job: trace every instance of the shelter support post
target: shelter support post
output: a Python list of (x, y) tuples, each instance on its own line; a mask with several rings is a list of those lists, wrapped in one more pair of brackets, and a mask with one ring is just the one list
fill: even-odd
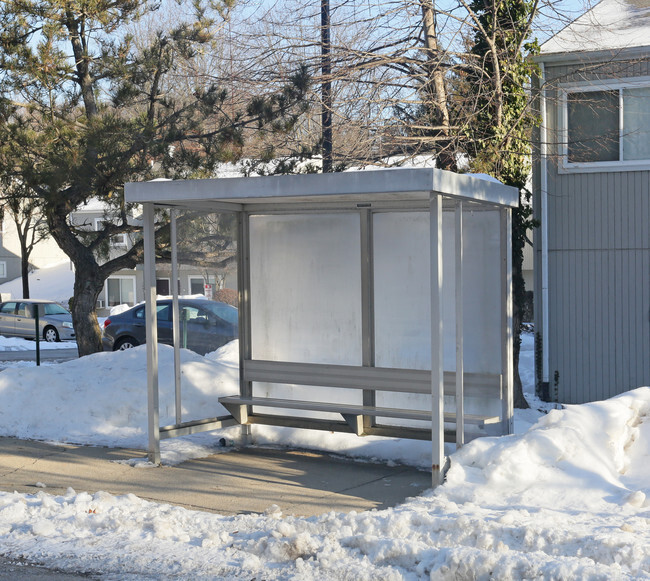
[[(251, 326), (251, 313), (250, 292), (251, 288), (250, 265), (250, 223), (249, 214), (241, 211), (238, 215), (238, 244), (237, 248), (239, 303), (239, 356), (240, 365), (239, 376), (241, 397), (252, 397), (252, 382), (246, 379), (244, 373), (244, 362), (252, 359)], [(245, 445), (251, 434), (251, 426), (242, 424), (241, 429), (242, 440)], [(248, 405), (243, 413), (247, 415), (253, 410)]]
[(156, 314), (156, 284), (155, 261), (155, 209), (153, 203), (144, 203), (143, 208), (144, 236), (144, 276), (145, 298), (147, 375), (148, 411), (148, 434), (149, 438), (148, 455), (149, 461), (154, 464), (160, 464), (159, 400), (158, 369), (158, 352)]
[(501, 278), (503, 287), (501, 308), (502, 316), (502, 335), (501, 339), (502, 353), (502, 375), (503, 379), (502, 392), (502, 433), (509, 434), (514, 432), (513, 419), (514, 413), (513, 390), (514, 378), (513, 355), (513, 342), (514, 338), (513, 327), (513, 300), (512, 277), (512, 212), (510, 208), (500, 209), (501, 255)]
[(456, 294), (455, 305), (456, 311), (455, 315), (456, 329), (456, 393), (455, 397), (456, 407), (456, 447), (461, 448), (465, 442), (464, 388), (464, 354), (463, 331), (463, 255), (464, 251), (463, 242), (463, 201), (456, 201), (455, 218), (456, 223), (455, 232), (456, 241), (455, 264), (455, 288)]
[[(362, 343), (362, 366), (367, 367), (375, 367), (374, 296), (373, 226), (373, 215), (369, 209), (362, 209), (360, 213), (360, 228), (361, 242), (360, 246), (361, 264), (361, 273)], [(374, 390), (363, 390), (363, 405), (370, 407), (376, 406), (376, 395)], [(371, 428), (376, 425), (376, 418), (372, 416), (363, 416), (361, 430)]]
[(177, 210), (172, 208), (170, 212), (171, 228), (170, 234), (171, 244), (172, 312), (172, 325), (174, 357), (175, 387), (175, 416), (177, 424), (182, 424), (181, 383), (180, 341), (180, 326), (179, 313), (178, 290), (178, 265), (177, 230)]
[(444, 439), (444, 387), (443, 364), (443, 251), (442, 243), (443, 225), (442, 221), (443, 209), (443, 195), (433, 192), (430, 197), (430, 250), (431, 262), (430, 266), (431, 288), (431, 417), (432, 443), (432, 486), (435, 487), (443, 483), (445, 468)]

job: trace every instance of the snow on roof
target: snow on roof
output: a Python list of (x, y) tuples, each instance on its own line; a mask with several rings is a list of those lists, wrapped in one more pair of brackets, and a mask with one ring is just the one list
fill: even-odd
[(650, 46), (650, 0), (601, 0), (601, 1), (543, 44), (541, 48), (542, 55), (557, 53), (609, 50), (618, 50), (630, 48)]

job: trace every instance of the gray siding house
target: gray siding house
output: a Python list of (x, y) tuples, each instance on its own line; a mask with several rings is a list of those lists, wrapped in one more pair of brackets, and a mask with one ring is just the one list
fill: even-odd
[(534, 234), (535, 277), (535, 327), (537, 335), (536, 377), (539, 395), (556, 402), (579, 403), (603, 399), (650, 383), (650, 0), (604, 0), (542, 45), (540, 57), (539, 100), (543, 123), (539, 133), (540, 154), (534, 165), (534, 208), (541, 225)]

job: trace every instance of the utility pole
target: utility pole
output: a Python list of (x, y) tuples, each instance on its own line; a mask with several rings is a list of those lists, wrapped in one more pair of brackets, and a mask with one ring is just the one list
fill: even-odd
[(322, 83), (321, 87), (322, 95), (321, 123), (322, 135), (322, 172), (327, 173), (332, 171), (333, 164), (332, 159), (333, 146), (332, 123), (332, 106), (330, 36), (330, 5), (329, 0), (321, 0), (321, 63)]

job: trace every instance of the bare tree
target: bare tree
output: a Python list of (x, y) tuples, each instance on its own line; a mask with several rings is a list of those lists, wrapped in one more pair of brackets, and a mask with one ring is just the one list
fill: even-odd
[(22, 291), (23, 298), (30, 298), (29, 282), (30, 258), (36, 245), (49, 236), (46, 217), (44, 216), (34, 195), (30, 195), (28, 188), (18, 180), (14, 179), (5, 180), (0, 195), (0, 202), (4, 219), (9, 218), (15, 226), (20, 248)]

